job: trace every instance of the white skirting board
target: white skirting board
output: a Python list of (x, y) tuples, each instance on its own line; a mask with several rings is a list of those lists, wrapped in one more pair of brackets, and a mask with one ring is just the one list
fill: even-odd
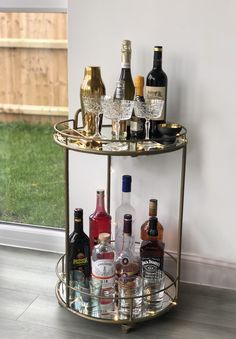
[[(200, 257), (200, 256), (188, 253), (182, 253), (181, 268), (181, 281), (191, 283), (212, 286), (216, 287), (236, 290), (236, 263), (231, 263), (213, 259)], [(62, 253), (64, 252), (65, 236), (64, 230), (40, 227), (15, 225), (10, 223), (6, 224), (0, 223), (0, 245), (27, 248), (43, 251)], [(168, 265), (169, 260), (167, 258), (167, 267)], [(171, 254), (175, 255), (176, 254), (170, 251)]]

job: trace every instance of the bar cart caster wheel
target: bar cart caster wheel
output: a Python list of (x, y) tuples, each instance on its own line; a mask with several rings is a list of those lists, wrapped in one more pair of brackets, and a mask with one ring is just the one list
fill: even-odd
[(125, 324), (121, 325), (122, 334), (123, 333), (127, 334), (130, 330), (134, 328), (134, 325), (130, 325)]

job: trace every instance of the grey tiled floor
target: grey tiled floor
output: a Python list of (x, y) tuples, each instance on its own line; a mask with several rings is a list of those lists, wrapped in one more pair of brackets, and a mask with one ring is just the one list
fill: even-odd
[(119, 326), (97, 323), (75, 316), (59, 306), (54, 295), (54, 288), (56, 283), (55, 264), (60, 255), (55, 254), (0, 246), (0, 339), (76, 339), (86, 339), (119, 338), (123, 337), (153, 339), (157, 338), (190, 339), (236, 339), (236, 292), (232, 291), (187, 284), (181, 284), (181, 300), (178, 307), (160, 318), (137, 325), (129, 334), (123, 334)]

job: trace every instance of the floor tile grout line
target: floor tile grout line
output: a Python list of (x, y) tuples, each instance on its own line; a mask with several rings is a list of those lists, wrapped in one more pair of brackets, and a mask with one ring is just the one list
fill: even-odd
[(29, 308), (39, 297), (41, 295), (37, 295), (32, 301), (26, 308), (15, 320), (17, 321)]

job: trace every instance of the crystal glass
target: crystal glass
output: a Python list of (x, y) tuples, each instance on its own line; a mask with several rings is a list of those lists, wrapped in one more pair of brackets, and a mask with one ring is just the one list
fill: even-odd
[(139, 142), (139, 145), (142, 145), (145, 150), (149, 150), (150, 148), (157, 147), (163, 147), (162, 145), (154, 141), (150, 140), (149, 136), (150, 128), (150, 120), (156, 120), (161, 117), (162, 112), (164, 105), (164, 100), (154, 99), (148, 99), (144, 102), (141, 102), (135, 101), (134, 106), (134, 111), (135, 115), (139, 118), (144, 118), (145, 120), (145, 140)]
[(147, 312), (151, 312), (162, 308), (163, 300), (164, 296), (165, 280), (165, 275), (163, 271), (159, 270), (157, 275), (152, 279), (145, 278), (143, 279), (144, 299), (144, 305), (145, 309)]
[(105, 96), (101, 98), (101, 100), (102, 112), (107, 119), (111, 119), (115, 124), (115, 137), (116, 141), (104, 145), (104, 150), (118, 151), (127, 150), (128, 148), (128, 144), (124, 142), (119, 142), (120, 128), (120, 121), (129, 120), (131, 117), (134, 105), (134, 102), (129, 100), (115, 100), (110, 96)]
[(122, 315), (126, 315), (127, 317), (131, 316), (135, 317), (139, 316), (142, 311), (142, 301), (143, 285), (142, 278), (138, 276), (134, 277), (128, 277), (130, 276), (123, 277), (123, 276), (118, 279), (118, 309), (120, 314)]
[(102, 113), (101, 101), (101, 97), (97, 96), (84, 96), (83, 98), (82, 96), (85, 112), (87, 113), (95, 116), (95, 134), (92, 135), (91, 138), (96, 139), (100, 139), (105, 138), (100, 134), (99, 130), (99, 126), (100, 116)]

